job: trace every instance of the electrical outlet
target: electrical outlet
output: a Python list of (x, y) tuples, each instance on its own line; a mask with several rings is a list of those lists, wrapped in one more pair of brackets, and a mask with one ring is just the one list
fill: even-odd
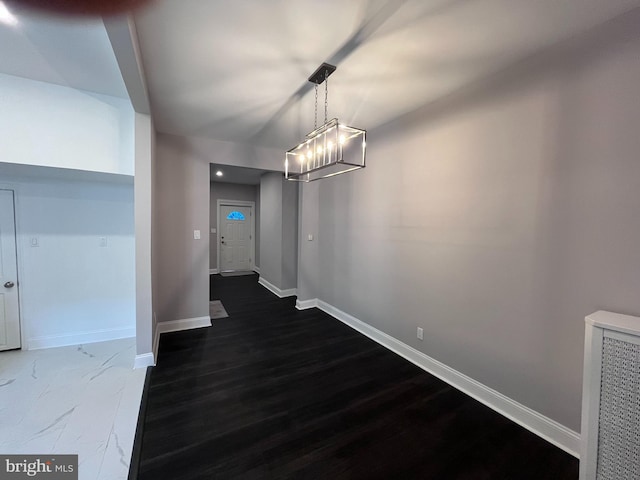
[(423, 340), (423, 328), (419, 327), (417, 329), (417, 337), (419, 340)]

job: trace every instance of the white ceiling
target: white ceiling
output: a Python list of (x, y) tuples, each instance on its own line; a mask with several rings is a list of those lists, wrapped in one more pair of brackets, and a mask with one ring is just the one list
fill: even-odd
[(17, 25), (0, 24), (0, 72), (12, 75), (123, 98), (129, 98), (112, 48), (101, 19), (68, 19), (31, 13), (27, 10), (12, 11), (17, 20)]
[[(240, 1), (160, 0), (135, 16), (156, 128), (162, 132), (258, 144), (280, 148), (290, 147), (313, 127), (313, 89), (307, 78), (324, 60), (339, 67), (329, 80), (329, 118), (337, 116), (344, 122), (367, 130), (444, 96), (515, 61), (639, 6), (640, 0), (341, 0), (246, 0)], [(323, 118), (321, 86), (321, 119)]]
[[(213, 182), (229, 183), (251, 185), (260, 185), (261, 176), (268, 171), (265, 170), (218, 164), (211, 163), (210, 166), (210, 181)], [(216, 175), (217, 170), (224, 174), (220, 177)]]
[[(329, 116), (368, 130), (449, 94), (524, 57), (640, 6), (640, 0), (272, 0), (157, 0), (135, 17), (156, 129), (162, 132), (257, 144), (284, 149), (292, 146), (313, 127), (313, 89), (307, 78), (324, 60), (339, 67), (330, 78)], [(16, 26), (0, 23), (0, 72), (124, 98), (129, 98), (102, 20), (48, 18), (22, 10), (13, 12), (19, 20)], [(321, 86), (319, 120), (323, 121), (323, 90)]]

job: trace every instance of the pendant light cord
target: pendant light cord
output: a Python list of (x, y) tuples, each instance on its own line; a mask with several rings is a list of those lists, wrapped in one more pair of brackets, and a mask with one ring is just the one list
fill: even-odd
[(328, 76), (326, 72), (325, 73), (325, 120), (324, 118), (325, 125), (328, 121)]
[(314, 120), (314, 130), (318, 129), (317, 128), (317, 119), (318, 95), (318, 84), (315, 84), (315, 101)]

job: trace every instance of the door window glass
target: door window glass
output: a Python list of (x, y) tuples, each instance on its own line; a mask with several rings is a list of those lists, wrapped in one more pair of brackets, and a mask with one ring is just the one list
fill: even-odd
[(242, 212), (236, 211), (232, 211), (227, 215), (226, 219), (229, 220), (234, 220), (241, 221), (245, 220), (245, 216)]

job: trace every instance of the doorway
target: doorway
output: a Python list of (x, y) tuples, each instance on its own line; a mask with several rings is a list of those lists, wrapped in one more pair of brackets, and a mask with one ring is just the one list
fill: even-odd
[(0, 190), (0, 351), (15, 349), (21, 348), (18, 287), (15, 219), (14, 194), (13, 190)]
[(253, 270), (255, 266), (255, 202), (231, 200), (217, 200), (217, 225), (218, 239), (217, 246), (218, 272)]

